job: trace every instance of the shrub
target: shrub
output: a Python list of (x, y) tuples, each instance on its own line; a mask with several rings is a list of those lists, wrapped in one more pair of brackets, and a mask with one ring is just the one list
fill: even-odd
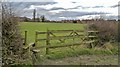
[(13, 11), (11, 8), (10, 10), (11, 6), (7, 5), (11, 3), (3, 3), (2, 6), (2, 49), (3, 47), (2, 52), (2, 61), (3, 65), (18, 64), (24, 63), (20, 61), (23, 61), (21, 60), (23, 56), (22, 55), (22, 43), (20, 31), (18, 27), (18, 20), (19, 19), (15, 18), (15, 14), (11, 11)]
[(73, 23), (77, 23), (78, 22), (74, 20)]
[(98, 30), (99, 31), (98, 38), (99, 36), (99, 41), (105, 43), (106, 42), (110, 42), (110, 41), (114, 42), (118, 40), (118, 25), (117, 27), (118, 23), (117, 21), (111, 21), (113, 22), (109, 21), (97, 21), (95, 22), (91, 23), (93, 24), (88, 24), (88, 29), (91, 30)]

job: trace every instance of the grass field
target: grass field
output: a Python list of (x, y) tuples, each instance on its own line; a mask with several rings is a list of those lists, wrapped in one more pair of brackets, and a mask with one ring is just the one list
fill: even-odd
[[(28, 42), (31, 43), (29, 42), (34, 42), (35, 38), (35, 31), (47, 31), (47, 29), (52, 30), (83, 30), (85, 25), (81, 24), (65, 23), (46, 23), (48, 22), (44, 23), (40, 23), (34, 22), (35, 23), (27, 22), (22, 22), (24, 23), (20, 23), (20, 27), (21, 29), (22, 35), (24, 35), (24, 31), (28, 31)], [(43, 37), (42, 35), (41, 37)]]
[[(50, 50), (49, 54), (45, 56), (45, 50), (44, 48), (40, 49), (41, 51), (42, 52), (38, 53), (39, 58), (41, 61), (39, 62), (46, 60), (44, 59), (48, 58), (53, 60), (63, 58), (70, 56), (68, 57), (83, 55), (93, 55), (104, 54), (102, 55), (107, 54), (107, 55), (116, 54), (117, 52), (117, 50), (116, 49), (112, 49), (112, 52), (108, 50), (100, 49), (92, 49), (84, 48), (84, 45), (79, 45), (81, 46), (68, 47), (60, 48), (50, 49)], [(52, 30), (84, 30), (85, 25), (84, 24), (80, 24), (66, 23), (42, 23), (32, 22), (34, 23), (28, 22), (24, 22), (22, 23), (21, 21), (20, 25), (21, 31), (22, 33), (20, 34), (24, 35), (24, 31), (28, 31), (27, 39), (28, 43), (34, 42), (35, 38), (35, 31), (46, 31), (47, 29)], [(42, 36), (42, 35), (39, 37), (44, 38), (45, 35)], [(41, 44), (38, 45), (41, 46)], [(43, 45), (43, 42), (42, 43)]]

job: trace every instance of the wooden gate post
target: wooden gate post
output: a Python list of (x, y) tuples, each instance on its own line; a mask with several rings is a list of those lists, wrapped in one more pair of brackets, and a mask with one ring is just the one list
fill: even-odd
[(26, 46), (27, 43), (27, 31), (25, 31), (25, 39), (24, 42)]
[(35, 37), (35, 45), (37, 45), (37, 37), (38, 35), (36, 30)]
[(47, 36), (46, 41), (46, 47), (47, 45), (46, 49), (46, 53), (47, 55), (49, 51), (49, 47), (48, 47), (50, 44), (50, 32), (47, 28), (47, 31), (46, 38)]

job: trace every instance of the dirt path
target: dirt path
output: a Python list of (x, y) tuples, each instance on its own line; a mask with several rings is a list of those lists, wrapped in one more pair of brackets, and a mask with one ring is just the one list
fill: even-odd
[(69, 57), (61, 59), (55, 60), (49, 60), (49, 59), (42, 62), (43, 65), (117, 65), (118, 63), (118, 56), (116, 55), (80, 55), (82, 56), (74, 57)]

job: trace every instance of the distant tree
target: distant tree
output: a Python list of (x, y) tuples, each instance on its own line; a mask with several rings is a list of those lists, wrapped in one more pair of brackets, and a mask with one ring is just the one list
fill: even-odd
[(30, 20), (26, 17), (24, 17), (24, 21), (27, 22)]
[(73, 20), (73, 23), (77, 23), (77, 21), (75, 20)]
[(37, 15), (36, 21), (39, 22), (40, 22), (40, 14), (38, 12)]
[(99, 20), (99, 18), (100, 17), (96, 16), (95, 15), (94, 20)]
[(43, 15), (40, 17), (42, 22), (45, 22), (46, 20), (45, 16)]
[(36, 21), (39, 22), (40, 22), (40, 18), (36, 18)]
[(33, 12), (33, 20), (35, 23), (36, 19), (35, 21), (36, 17), (36, 9), (34, 9)]

